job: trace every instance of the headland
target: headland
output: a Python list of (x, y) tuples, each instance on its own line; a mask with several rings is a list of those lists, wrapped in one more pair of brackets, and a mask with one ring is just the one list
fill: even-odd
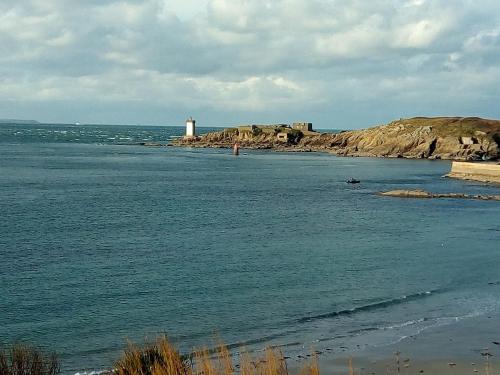
[(39, 124), (41, 123), (35, 120), (16, 119), (0, 119), (0, 124), (8, 124), (27, 125), (34, 125)]
[(476, 117), (416, 117), (393, 121), (387, 124), (360, 130), (344, 131), (337, 133), (323, 133), (312, 130), (312, 123), (306, 123), (263, 125), (243, 125), (197, 136), (184, 137), (173, 141), (171, 145), (194, 147), (231, 148), (237, 142), (241, 148), (254, 149), (271, 149), (279, 151), (306, 152), (316, 151), (332, 153), (341, 156), (354, 156), (408, 158), (439, 159), (470, 161), (498, 160), (500, 156), (500, 121), (484, 119)]

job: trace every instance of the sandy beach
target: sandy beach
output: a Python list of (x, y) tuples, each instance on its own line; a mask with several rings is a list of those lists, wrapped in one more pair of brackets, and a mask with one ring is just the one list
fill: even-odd
[[(496, 313), (477, 317), (465, 319), (456, 323), (427, 330), (418, 335), (406, 338), (397, 343), (387, 346), (371, 348), (352, 354), (352, 366), (355, 374), (429, 374), (435, 375), (446, 374), (452, 375), (473, 374), (492, 375), (499, 372), (500, 340), (500, 315)], [(336, 358), (326, 357), (319, 358), (320, 369), (322, 374), (349, 374), (349, 356), (342, 355)]]

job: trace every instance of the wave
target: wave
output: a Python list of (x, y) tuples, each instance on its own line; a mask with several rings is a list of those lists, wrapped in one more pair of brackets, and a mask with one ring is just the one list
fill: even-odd
[[(282, 332), (265, 336), (258, 337), (253, 339), (244, 340), (228, 344), (226, 344), (226, 347), (231, 350), (231, 349), (242, 348), (242, 347), (246, 348), (246, 347), (251, 345), (262, 344), (278, 338), (286, 337), (290, 332), (286, 331), (288, 332)], [(251, 350), (247, 351), (251, 352)]]
[[(319, 351), (315, 351), (316, 355), (338, 352), (348, 350), (357, 350), (361, 346), (356, 344), (359, 340), (350, 344), (345, 343), (345, 340), (333, 342), (336, 340), (343, 339), (390, 330), (396, 332), (386, 341), (377, 343), (363, 344), (365, 346), (381, 347), (396, 344), (410, 337), (414, 337), (427, 330), (437, 327), (452, 324), (462, 320), (479, 316), (491, 311), (491, 307), (480, 309), (463, 315), (454, 316), (426, 317), (395, 323), (391, 325), (377, 325), (350, 331), (345, 334), (318, 338), (312, 341), (301, 341), (291, 340), (286, 342), (270, 343), (271, 341), (284, 338), (293, 333), (299, 333), (300, 329), (291, 329), (246, 340), (234, 342), (226, 345), (233, 355), (239, 355), (242, 348), (248, 353), (262, 352), (268, 348), (283, 349), (297, 347), (299, 351), (284, 358), (288, 359), (292, 357), (299, 359), (303, 359), (310, 356), (307, 351), (311, 344), (318, 343), (332, 343), (328, 346), (323, 345)], [(386, 306), (425, 297), (442, 291), (442, 290), (431, 291), (418, 293), (372, 304), (344, 311), (365, 311), (375, 307)], [(113, 371), (107, 370), (81, 371), (73, 375), (99, 375)], [(216, 346), (204, 348), (211, 356), (217, 354), (220, 348)], [(188, 357), (196, 355), (197, 351), (193, 351), (183, 354)], [(406, 329), (414, 326), (410, 332)], [(262, 347), (258, 344), (269, 344)], [(343, 311), (339, 311), (336, 316)]]
[(396, 305), (423, 298), (441, 292), (438, 290), (429, 291), (421, 292), (409, 295), (405, 295), (401, 297), (382, 301), (357, 307), (321, 314), (304, 317), (297, 319), (297, 323), (305, 323), (313, 321), (318, 320), (337, 317), (342, 316), (352, 315), (361, 312), (365, 312), (380, 309), (386, 308), (391, 306)]
[(429, 320), (429, 318), (419, 318), (421, 319), (411, 320), (407, 321), (402, 323), (396, 324), (390, 326), (384, 327), (382, 328), (387, 330), (390, 329), (396, 329), (405, 327), (425, 322)]

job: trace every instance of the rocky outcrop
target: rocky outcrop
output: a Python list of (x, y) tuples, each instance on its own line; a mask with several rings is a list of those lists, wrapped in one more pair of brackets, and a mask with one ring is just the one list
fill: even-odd
[(433, 193), (421, 190), (395, 190), (391, 191), (378, 193), (379, 195), (384, 196), (394, 197), (401, 198), (423, 198), (427, 199), (432, 198), (443, 198), (466, 199), (485, 200), (489, 200), (500, 201), (500, 195), (471, 195), (460, 193)]
[[(241, 131), (237, 128), (226, 129), (220, 132), (209, 133), (198, 137), (178, 139), (172, 143), (179, 146), (204, 147), (229, 147), (238, 142), (242, 148), (271, 149), (282, 151), (323, 151), (345, 156), (367, 156), (467, 160), (495, 160), (500, 158), (500, 121), (469, 117), (465, 118), (455, 117), (419, 118), (401, 119), (388, 124), (362, 130), (348, 131), (333, 134), (329, 133), (304, 132), (281, 126), (272, 131), (266, 130)], [(289, 134), (285, 142), (276, 135), (284, 132)]]

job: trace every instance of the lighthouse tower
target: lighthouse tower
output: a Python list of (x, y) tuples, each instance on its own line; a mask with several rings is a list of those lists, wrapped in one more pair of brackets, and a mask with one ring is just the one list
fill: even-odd
[(196, 121), (191, 118), (193, 117), (190, 117), (190, 118), (186, 120), (186, 137), (192, 137), (196, 136), (196, 130), (195, 125)]

